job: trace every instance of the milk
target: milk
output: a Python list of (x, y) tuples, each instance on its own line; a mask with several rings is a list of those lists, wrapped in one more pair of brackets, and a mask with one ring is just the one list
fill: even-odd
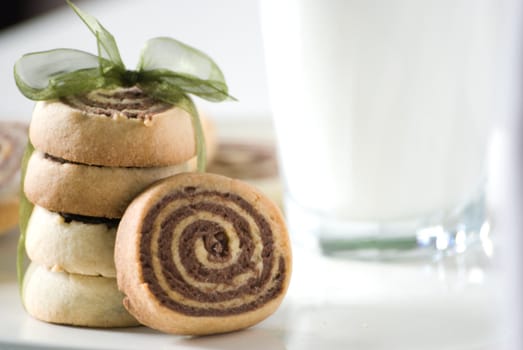
[(492, 109), (493, 83), (495, 63), (496, 0), (285, 0), (261, 0), (261, 10), (269, 88), (280, 155), (280, 162), (288, 199), (311, 213), (357, 222), (408, 220), (438, 213), (459, 210), (481, 194), (484, 182), (485, 152)]

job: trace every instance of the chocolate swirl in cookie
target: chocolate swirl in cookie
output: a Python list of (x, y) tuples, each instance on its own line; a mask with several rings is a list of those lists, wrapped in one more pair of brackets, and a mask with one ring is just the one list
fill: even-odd
[(89, 113), (111, 117), (117, 115), (123, 115), (131, 119), (150, 119), (153, 115), (164, 111), (171, 107), (171, 105), (160, 101), (145, 93), (137, 86), (125, 88), (118, 88), (114, 90), (95, 90), (84, 95), (63, 97), (62, 101), (72, 107)]
[(227, 142), (225, 143), (220, 143), (214, 159), (208, 168), (208, 172), (220, 174), (231, 177), (241, 179), (254, 179), (273, 178), (278, 176), (278, 166), (274, 147), (270, 144), (251, 142)]
[(109, 229), (117, 228), (120, 220), (118, 219), (114, 219), (102, 217), (96, 217), (74, 214), (61, 212), (57, 214), (59, 214), (63, 219), (65, 223), (77, 222), (87, 224), (95, 225), (100, 224), (104, 224)]
[(168, 333), (196, 335), (223, 333), (249, 327), (264, 319), (274, 312), (282, 301), (290, 281), (292, 260), (289, 237), (281, 212), (275, 204), (255, 188), (241, 181), (209, 173), (181, 173), (160, 181), (137, 197), (128, 207), (118, 226), (115, 248), (115, 261), (119, 289), (125, 294), (124, 305), (142, 324)]
[(116, 219), (120, 218), (131, 201), (141, 192), (154, 182), (181, 172), (188, 171), (190, 164), (186, 162), (177, 165), (162, 167), (111, 167), (87, 165), (57, 158), (36, 150), (29, 159), (24, 184), (24, 192), (30, 201), (51, 211), (72, 214), (76, 214), (76, 218), (82, 217), (96, 217), (109, 219)]
[(161, 304), (175, 311), (194, 316), (221, 316), (237, 314), (257, 309), (281, 294), (287, 270), (282, 253), (275, 248), (272, 228), (263, 214), (238, 194), (198, 188), (190, 186), (164, 196), (147, 214), (143, 222), (141, 239), (140, 260), (144, 281)]
[(186, 162), (196, 155), (195, 139), (191, 117), (184, 109), (162, 102), (135, 87), (106, 90), (96, 90), (86, 94), (64, 97), (59, 100), (41, 101), (36, 104), (30, 128), (30, 139), (35, 148), (57, 160), (61, 159), (70, 163), (111, 167), (159, 167), (170, 166)]

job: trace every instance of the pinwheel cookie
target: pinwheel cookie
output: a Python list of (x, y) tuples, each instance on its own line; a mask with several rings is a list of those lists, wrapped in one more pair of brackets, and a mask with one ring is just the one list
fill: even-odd
[(68, 97), (57, 100), (37, 102), (30, 127), (30, 138), (35, 148), (54, 157), (78, 163), (114, 167), (159, 167), (186, 162), (195, 155), (195, 138), (189, 113), (182, 109), (153, 98), (134, 85), (134, 87), (105, 90), (96, 90), (80, 96)]
[(22, 296), (25, 308), (31, 315), (40, 320), (54, 323), (93, 327), (125, 327), (138, 325), (137, 321), (126, 311), (121, 302), (122, 294), (118, 291), (115, 278), (94, 277), (49, 270), (32, 262), (25, 275)]
[(116, 230), (119, 220), (90, 217), (51, 212), (39, 206), (35, 206), (27, 227), (25, 243), (27, 254), (32, 261), (52, 270), (92, 276), (99, 276), (115, 278), (116, 274), (114, 263), (114, 249)]
[(291, 254), (288, 236), (281, 214), (276, 205), (254, 188), (240, 181), (213, 174), (186, 174), (174, 176), (162, 181), (149, 189), (134, 200), (124, 215), (118, 229), (115, 250), (115, 258), (118, 285), (125, 295), (124, 305), (141, 323), (166, 332), (197, 335), (227, 332), (251, 326), (272, 314), (280, 304), (288, 286), (291, 273)]
[(91, 166), (53, 157), (38, 150), (32, 154), (28, 164), (24, 185), (26, 196), (31, 202), (56, 212), (63, 212), (87, 216), (114, 218), (121, 218), (130, 201), (153, 182), (180, 172), (189, 171), (192, 166), (189, 162), (162, 167), (134, 167), (128, 168), (118, 167)]
[(215, 154), (208, 168), (208, 172), (214, 173), (243, 180), (259, 189), (270, 198), (281, 206), (281, 184), (278, 172), (278, 168), (275, 151), (272, 145), (261, 142), (247, 141), (237, 141), (235, 142), (222, 142), (217, 145)]
[(8, 230), (16, 225), (18, 221), (18, 208), (19, 202), (18, 197), (19, 193), (20, 171), (20, 166), (25, 146), (27, 142), (27, 126), (21, 123), (11, 122), (0, 122), (0, 234), (4, 233)]

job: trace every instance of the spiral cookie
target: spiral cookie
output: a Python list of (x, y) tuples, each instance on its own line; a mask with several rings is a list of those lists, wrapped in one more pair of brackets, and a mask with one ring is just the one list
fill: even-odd
[(18, 220), (18, 199), (20, 175), (20, 166), (25, 146), (27, 142), (27, 126), (23, 124), (14, 122), (0, 122), (0, 217), (0, 235), (16, 225)]
[(55, 271), (62, 271), (85, 275), (110, 277), (115, 278), (116, 274), (114, 263), (114, 249), (116, 230), (119, 220), (112, 220), (51, 212), (39, 206), (35, 206), (27, 227), (25, 245), (27, 254), (32, 261)]
[(218, 175), (183, 173), (159, 182), (135, 199), (125, 213), (118, 228), (115, 249), (115, 259), (118, 285), (125, 295), (124, 305), (141, 323), (156, 329), (170, 333), (195, 335), (227, 332), (251, 326), (272, 314), (281, 303), (289, 283), (291, 272), (291, 256), (289, 239), (280, 211), (275, 205), (257, 190), (245, 183)]
[(138, 325), (137, 321), (126, 311), (121, 302), (123, 296), (118, 290), (115, 278), (110, 278), (81, 275), (49, 270), (32, 262), (24, 277), (22, 296), (26, 310), (34, 317), (40, 320), (54, 323), (93, 327), (125, 327)]
[(216, 153), (209, 165), (207, 171), (213, 173), (235, 178), (245, 181), (259, 189), (267, 196), (280, 205), (282, 201), (281, 196), (282, 190), (278, 171), (278, 167), (275, 150), (273, 145), (267, 143), (251, 141), (237, 141), (235, 142), (222, 142), (218, 144)]
[(109, 90), (96, 90), (80, 97), (66, 97), (61, 100), (41, 101), (36, 104), (30, 128), (30, 139), (36, 149), (55, 157), (79, 163), (115, 167), (154, 167), (178, 164), (187, 161), (195, 155), (195, 146), (193, 129), (190, 115), (182, 109), (156, 100), (145, 94), (137, 87)]
[(35, 151), (30, 158), (24, 183), (24, 190), (27, 197), (31, 202), (56, 212), (64, 212), (97, 217), (120, 218), (128, 205), (137, 195), (152, 183), (156, 181), (174, 174), (189, 170), (191, 163), (187, 162), (172, 166), (143, 168), (131, 168), (92, 166), (75, 163), (47, 155), (39, 151)]

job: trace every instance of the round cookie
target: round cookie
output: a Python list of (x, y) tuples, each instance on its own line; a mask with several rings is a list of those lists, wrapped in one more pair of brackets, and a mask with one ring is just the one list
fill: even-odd
[(137, 87), (109, 90), (96, 90), (83, 96), (67, 97), (61, 100), (41, 101), (37, 103), (34, 110), (30, 127), (30, 138), (34, 148), (58, 158), (80, 163), (113, 167), (156, 167), (183, 163), (195, 156), (195, 144), (191, 116), (184, 110), (154, 99), (146, 95)]
[(242, 180), (254, 186), (260, 190), (279, 205), (282, 206), (282, 189), (276, 156), (276, 152), (273, 145), (268, 143), (251, 141), (235, 141), (231, 142), (222, 142), (217, 145), (214, 156), (207, 169), (208, 172), (222, 175)]
[(122, 304), (123, 295), (118, 291), (115, 278), (111, 278), (87, 276), (62, 272), (54, 272), (36, 264), (31, 263), (24, 277), (22, 296), (25, 308), (29, 314), (40, 320), (53, 323), (93, 327), (123, 327), (134, 326), (139, 324), (125, 309)]
[(118, 228), (115, 249), (115, 261), (119, 289), (125, 294), (124, 305), (142, 324), (168, 333), (198, 335), (228, 332), (252, 326), (272, 314), (280, 304), (289, 284), (291, 272), (291, 253), (288, 235), (281, 213), (276, 205), (255, 188), (242, 182), (214, 174), (184, 173), (162, 180), (144, 192), (131, 203), (123, 217)]
[(0, 234), (4, 233), (18, 224), (18, 207), (19, 203), (18, 199), (20, 184), (20, 171), (21, 161), (27, 141), (27, 125), (15, 122), (0, 122), (0, 217)]
[(93, 166), (73, 163), (47, 156), (42, 152), (34, 151), (28, 163), (24, 185), (24, 191), (29, 201), (54, 212), (63, 212), (96, 217), (120, 218), (128, 205), (136, 196), (152, 183), (163, 178), (185, 171), (189, 170), (189, 162), (172, 166), (148, 168), (128, 168)]
[[(96, 218), (87, 218), (63, 216), (35, 205), (27, 226), (25, 244), (27, 255), (33, 261), (51, 270), (86, 275), (110, 277), (115, 278), (116, 274), (114, 263), (114, 245), (118, 220), (111, 220), (96, 224)], [(78, 221), (82, 219), (86, 221), (90, 219), (92, 223)]]

